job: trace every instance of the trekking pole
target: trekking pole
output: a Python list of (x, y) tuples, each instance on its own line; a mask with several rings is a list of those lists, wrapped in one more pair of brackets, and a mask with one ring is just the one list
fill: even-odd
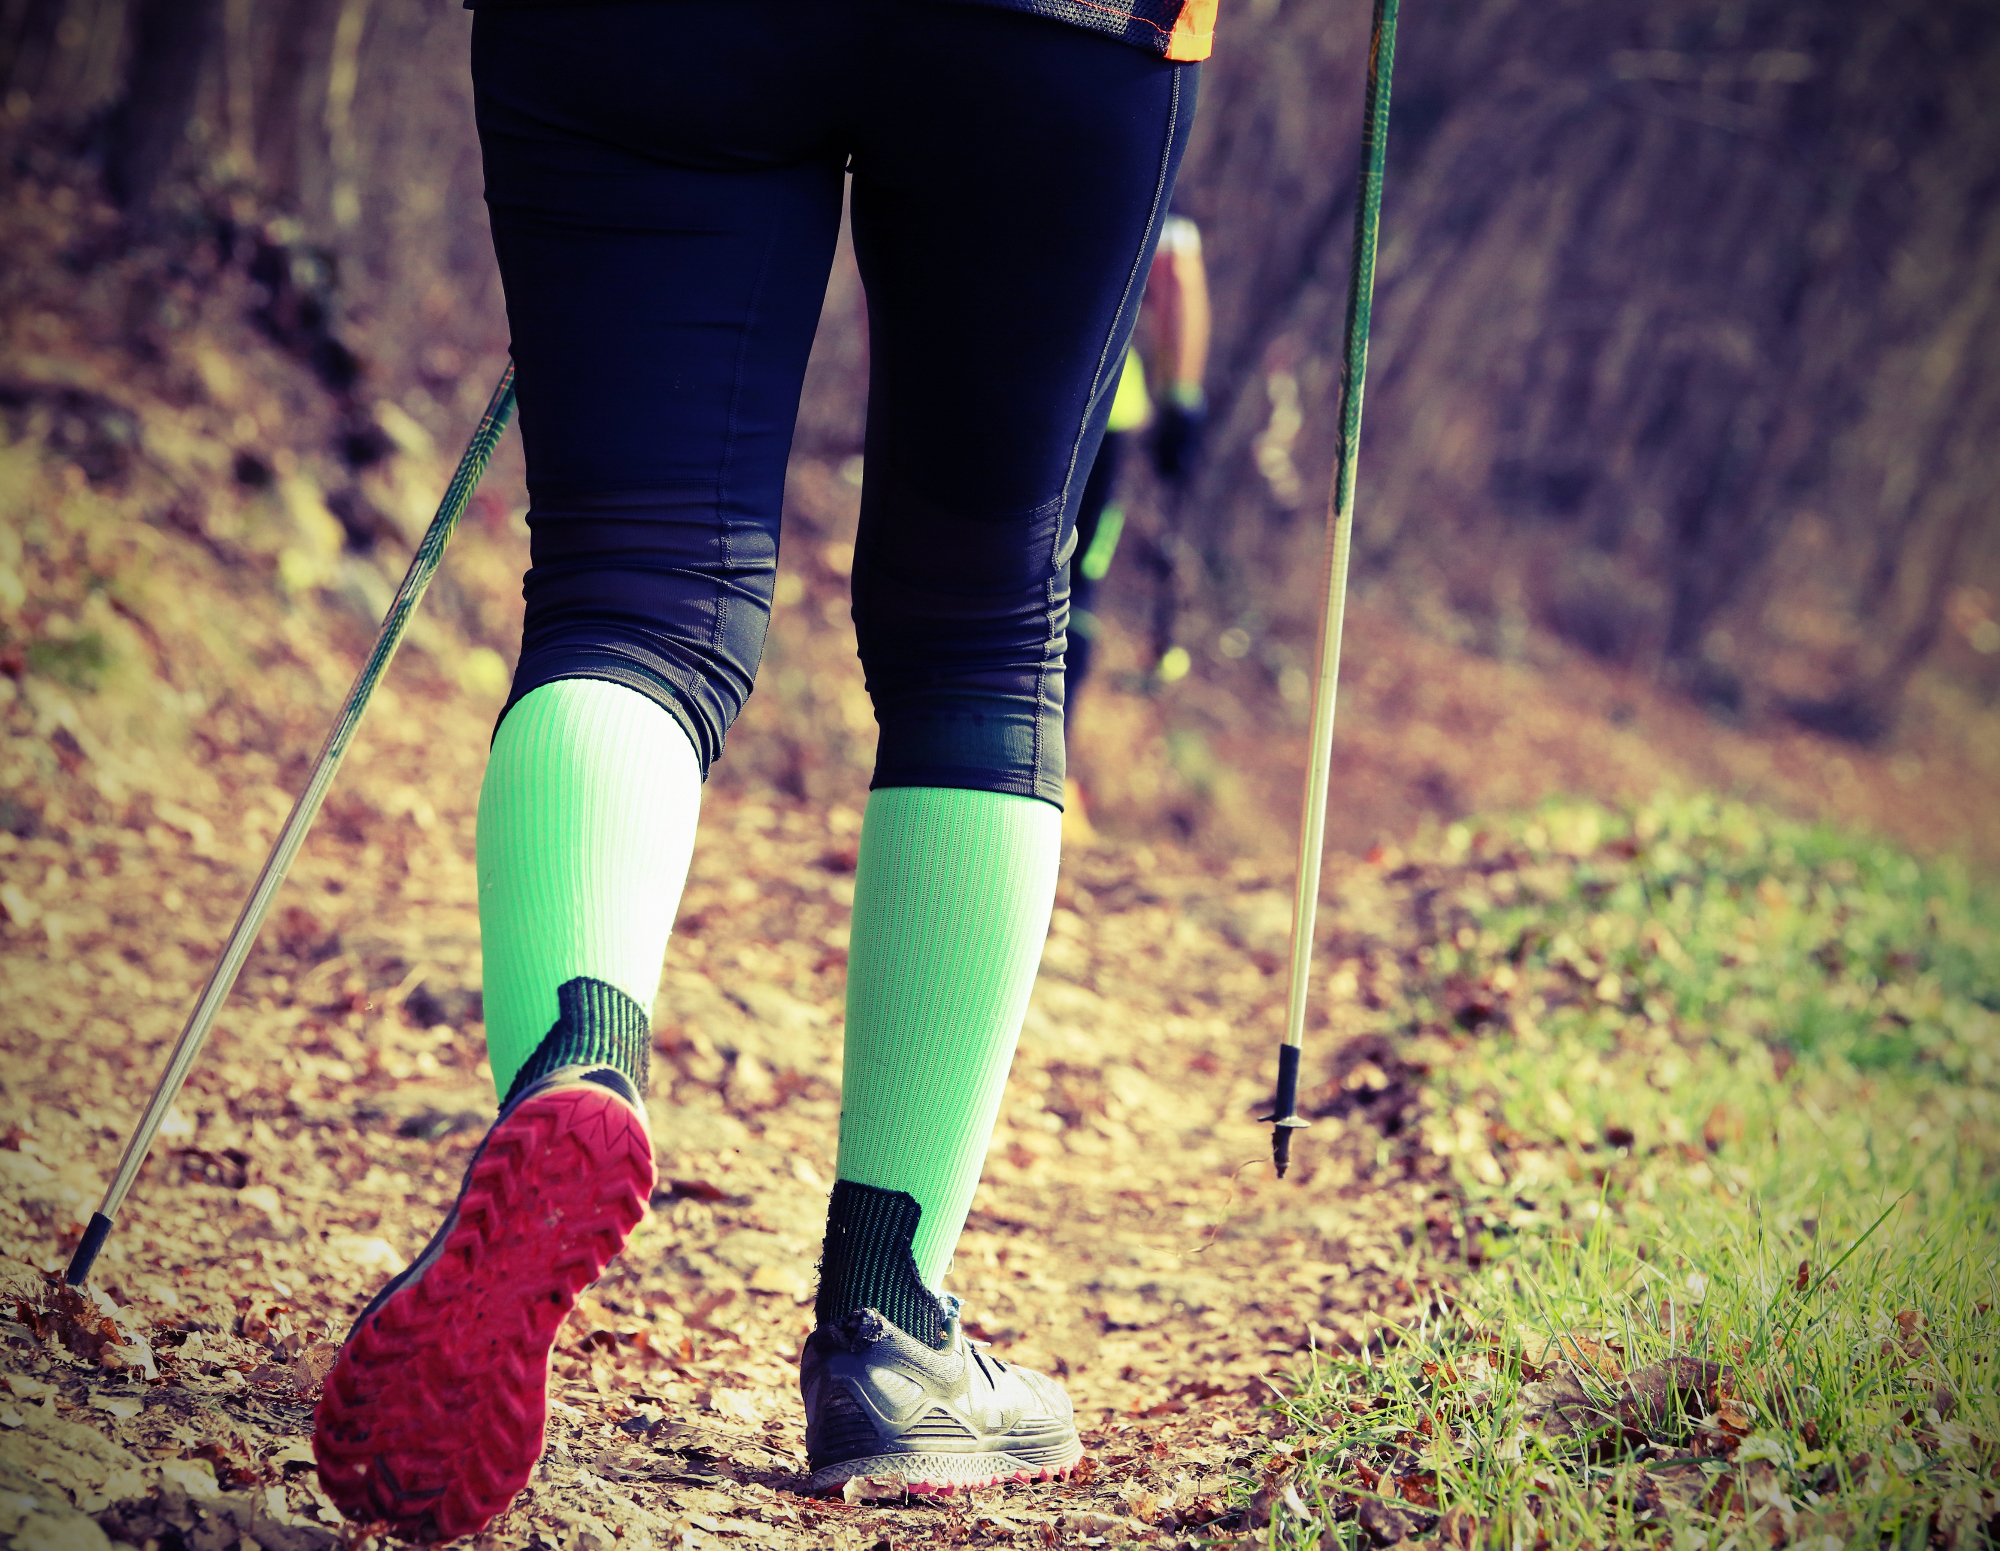
[(1336, 468), (1329, 509), (1325, 589), (1291, 941), (1287, 1024), (1280, 1052), (1273, 1115), (1272, 1157), (1279, 1178), (1287, 1173), (1292, 1131), (1310, 1124), (1297, 1115), (1297, 1094), (1320, 877), (1353, 521), (1354, 500), (1387, 133), (1398, 0), (1375, 0), (1364, 112), (1361, 169), (1346, 316)]
[(66, 1282), (73, 1287), (83, 1285), (143, 1164), (166, 1113), (178, 1095), (248, 955), (348, 749), (372, 695), (386, 671), (513, 410), (515, 367), (508, 363), (384, 619), (372, 649), (344, 701), (309, 776), (286, 821), (229, 938), (175, 1046), (152, 1098), (126, 1145), (118, 1169), (83, 1234), (66, 1271)]

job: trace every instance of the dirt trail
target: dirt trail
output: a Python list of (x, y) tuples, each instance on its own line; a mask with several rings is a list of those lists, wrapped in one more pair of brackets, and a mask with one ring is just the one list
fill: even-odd
[[(482, 1057), (472, 835), (476, 789), (518, 619), (523, 533), (504, 496), (482, 495), (99, 1267), (106, 1308), (63, 1299), (51, 1287), (318, 744), (446, 467), (405, 414), (403, 451), (354, 468), (329, 453), (346, 413), (252, 331), (235, 281), (175, 279), (187, 329), (135, 355), (117, 297), (160, 269), (141, 249), (99, 268), (82, 298), (60, 257), (96, 229), (49, 206), (23, 225), (5, 316), (21, 375), (1, 400), (13, 444), (0, 446), (0, 1279), (0, 1544), (132, 1545), (150, 1551), (317, 1551), (341, 1536), (305, 1449), (315, 1388), (353, 1313), (435, 1228), (494, 1104)], [(1382, 854), (1329, 876), (1305, 1135), (1291, 1181), (1272, 1181), (1258, 1109), (1279, 1025), (1289, 866), (1150, 846), (1073, 851), (1002, 1122), (950, 1284), (1001, 1352), (1066, 1376), (1094, 1463), (1082, 1480), (940, 1507), (813, 1501), (789, 1493), (802, 1442), (793, 1375), (833, 1164), (846, 925), (871, 726), (844, 619), (855, 488), (827, 463), (795, 469), (777, 620), (761, 683), (715, 782), (658, 1005), (652, 1108), (662, 1181), (652, 1217), (561, 1338), (548, 1457), (492, 1542), (586, 1551), (626, 1543), (893, 1546), (924, 1539), (1067, 1544), (1111, 1535), (1167, 1543), (1241, 1528), (1222, 1500), (1275, 1425), (1261, 1406), (1311, 1347), (1355, 1346), (1427, 1302), (1458, 1260), (1464, 1227), (1443, 1161), (1420, 1143), (1418, 1079), (1483, 1017), (1424, 968), (1453, 880)], [(1642, 796), (1654, 782), (1736, 785), (1813, 806), (1820, 765), (1845, 773), (1824, 812), (1964, 829), (1996, 766), (1988, 718), (1917, 773), (1790, 735), (1767, 747), (1604, 670), (1470, 659), (1366, 607), (1359, 611), (1341, 817), (1361, 843), (1430, 812), (1532, 800), (1554, 786)], [(1235, 784), (1174, 763), (1159, 702), (1118, 688), (1123, 660), (1109, 649), (1083, 750), (1110, 816), (1290, 812), (1255, 698), (1215, 663), (1181, 685), (1180, 712), (1244, 774)]]
[[(472, 846), (476, 790), (518, 620), (524, 533), (498, 470), (468, 521), (99, 1268), (114, 1313), (64, 1302), (51, 1288), (318, 745), (452, 455), (409, 445), (359, 470), (328, 454), (346, 415), (255, 333), (233, 280), (180, 284), (188, 331), (135, 358), (115, 305), (70, 295), (58, 257), (97, 228), (49, 204), (19, 224), (38, 254), (8, 324), (28, 344), (0, 468), (0, 1038), (0, 1540), (86, 1513), (132, 1546), (315, 1548), (337, 1535), (304, 1450), (316, 1384), (359, 1304), (433, 1231), (494, 1105), (483, 1060)], [(1417, 918), (1360, 868), (1348, 912), (1354, 994), (1316, 1049), (1314, 1103), (1349, 1115), (1311, 1132), (1293, 1181), (1274, 1189), (1254, 1108), (1267, 1091), (1287, 909), (1282, 876), (1156, 847), (1074, 853), (1002, 1122), (950, 1285), (1003, 1353), (1064, 1373), (1087, 1429), (1093, 1472), (1068, 1486), (983, 1493), (977, 1509), (807, 1503), (784, 1489), (803, 1459), (794, 1377), (833, 1162), (846, 923), (871, 728), (844, 617), (855, 489), (823, 463), (799, 469), (775, 630), (760, 688), (715, 781), (659, 1004), (652, 1108), (663, 1186), (648, 1224), (562, 1337), (547, 1462), (495, 1541), (582, 1548), (613, 1537), (681, 1545), (715, 1537), (865, 1546), (938, 1536), (1077, 1540), (1112, 1524), (1159, 1539), (1221, 1522), (1227, 1479), (1263, 1445), (1270, 1386), (1312, 1342), (1353, 1344), (1424, 1297), (1427, 1218), (1453, 1243), (1438, 1161), (1414, 1150), (1414, 1082), (1383, 1036), (1410, 1021), (1392, 980)], [(94, 281), (112, 299), (158, 266), (138, 250)]]
[[(1352, 1346), (1426, 1296), (1430, 1228), (1448, 1248), (1454, 1218), (1436, 1161), (1413, 1150), (1410, 1071), (1381, 1037), (1412, 912), (1372, 867), (1345, 873), (1330, 928), (1354, 1003), (1317, 1045), (1315, 1106), (1348, 1113), (1308, 1133), (1292, 1182), (1273, 1183), (1256, 1112), (1278, 1023), (1288, 899), (1279, 875), (1142, 847), (1081, 850), (1066, 861), (1054, 927), (988, 1172), (951, 1279), (982, 1339), (1068, 1379), (1095, 1468), (1078, 1484), (997, 1491), (946, 1508), (811, 1502), (786, 1491), (803, 1455), (794, 1374), (833, 1164), (845, 941), (859, 815), (745, 789), (713, 792), (657, 1008), (652, 1114), (662, 1180), (653, 1215), (562, 1336), (547, 1460), (493, 1543), (588, 1546), (608, 1535), (682, 1545), (713, 1537), (818, 1545), (1127, 1532), (1160, 1540), (1223, 1517), (1225, 1486), (1265, 1439), (1272, 1385), (1314, 1343)], [(0, 832), (8, 878), (6, 1063), (0, 1125), (0, 1226), (13, 1319), (0, 1326), (0, 1454), (10, 1475), (49, 1481), (130, 1544), (319, 1546), (335, 1535), (304, 1451), (317, 1379), (358, 1306), (435, 1228), (494, 1104), (481, 1053), (471, 825), (489, 712), (418, 651), (400, 664), (99, 1266), (117, 1321), (60, 1305), (42, 1275), (62, 1264), (296, 784), (318, 707), (345, 675), (329, 644), (357, 636), (357, 621), (259, 605), (247, 596), (231, 634), (264, 690), (209, 709), (189, 759), (114, 745), (60, 692), (28, 679), (6, 708), (12, 786), (39, 816), (26, 838)], [(224, 584), (175, 550), (155, 588)]]

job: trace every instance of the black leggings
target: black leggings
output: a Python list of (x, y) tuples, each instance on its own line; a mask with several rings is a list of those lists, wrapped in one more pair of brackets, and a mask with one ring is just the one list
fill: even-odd
[(1096, 539), (1104, 513), (1116, 488), (1131, 432), (1106, 432), (1086, 479), (1075, 519), (1076, 538), (1072, 560), (1069, 633), (1065, 657), (1066, 703), (1073, 706), (1091, 667), (1100, 623), (1093, 609), (1100, 580), (1088, 577), (1079, 568)]
[(706, 771), (751, 689), (768, 625), (785, 469), (805, 366), (838, 234), (844, 168), (853, 171), (852, 224), (870, 315), (871, 375), (853, 602), (860, 652), (881, 730), (873, 785), (976, 788), (1061, 802), (1063, 670), (1075, 508), (1092, 464), (1194, 106), (1197, 71), (1086, 31), (1003, 10), (922, 0), (639, 0), (634, 3), (477, 12), (472, 69), (494, 239), (506, 293), (532, 504), (525, 637), (509, 705), (543, 683), (576, 676), (612, 680), (652, 697), (684, 726)]

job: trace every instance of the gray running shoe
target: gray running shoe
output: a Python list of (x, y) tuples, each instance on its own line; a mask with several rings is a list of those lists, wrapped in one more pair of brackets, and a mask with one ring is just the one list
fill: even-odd
[(872, 1308), (857, 1311), (812, 1333), (801, 1359), (800, 1382), (805, 1409), (810, 1493), (834, 1490), (855, 1477), (901, 1477), (912, 1494), (949, 1494), (1009, 1481), (1027, 1482), (1069, 1475), (1083, 1454), (1069, 1399), (1059, 1384), (1043, 1374), (1002, 1362), (981, 1351), (961, 1330), (958, 1300), (946, 1294), (948, 1347), (940, 1353), (914, 1340)]

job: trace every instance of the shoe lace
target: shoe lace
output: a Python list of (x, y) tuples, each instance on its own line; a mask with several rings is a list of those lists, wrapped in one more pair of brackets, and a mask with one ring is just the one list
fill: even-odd
[(972, 1360), (980, 1366), (980, 1373), (986, 1374), (986, 1382), (996, 1386), (999, 1382), (995, 1372), (1006, 1373), (1006, 1364), (996, 1357), (988, 1357), (986, 1351), (993, 1341), (966, 1341), (966, 1349), (972, 1353)]
[(990, 1382), (995, 1382), (995, 1371), (1006, 1373), (1009, 1364), (1000, 1359), (983, 1355), (993, 1343), (975, 1340), (964, 1332), (962, 1320), (963, 1301), (954, 1295), (946, 1293), (939, 1295), (956, 1337), (964, 1343), (970, 1354)]

